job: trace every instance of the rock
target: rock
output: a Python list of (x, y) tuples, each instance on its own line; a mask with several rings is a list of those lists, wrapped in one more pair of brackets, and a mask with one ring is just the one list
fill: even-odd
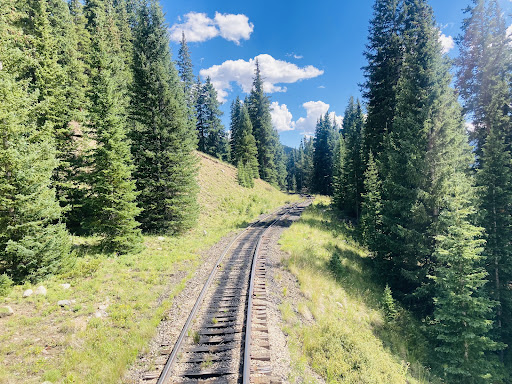
[(54, 384), (52, 382), (46, 381), (41, 384)]
[(104, 316), (103, 315), (101, 311), (97, 311), (96, 313), (95, 311), (95, 316), (96, 318), (100, 318)]
[(205, 230), (203, 232), (205, 237), (207, 235), (207, 231)]
[(343, 309), (343, 305), (339, 302), (336, 302), (337, 305), (342, 309)]
[(28, 297), (32, 295), (33, 294), (33, 290), (32, 289), (28, 289), (24, 291), (23, 296), (24, 297)]
[(59, 285), (64, 289), (68, 289), (72, 286), (68, 283), (64, 283)]
[(1, 318), (13, 315), (14, 313), (13, 309), (9, 306), (4, 306), (0, 307), (0, 318)]
[(156, 249), (158, 250), (162, 250), (162, 248), (160, 247), (158, 248)]
[(57, 304), (62, 307), (69, 306), (73, 303), (72, 302), (71, 300), (59, 300)]
[(157, 239), (160, 241), (166, 240), (165, 239), (165, 237), (161, 236), (160, 235)]
[(47, 289), (43, 286), (42, 285), (40, 286), (36, 289), (34, 293), (37, 295), (41, 295), (46, 296), (47, 292)]
[(108, 308), (108, 304), (101, 304), (98, 306), (98, 310), (99, 309), (103, 311), (107, 309)]

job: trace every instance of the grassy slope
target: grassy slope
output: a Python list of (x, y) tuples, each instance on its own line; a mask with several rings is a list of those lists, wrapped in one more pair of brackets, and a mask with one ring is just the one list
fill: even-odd
[[(157, 325), (172, 302), (172, 297), (180, 291), (200, 261), (198, 253), (218, 241), (221, 237), (253, 220), (260, 214), (271, 210), (294, 198), (278, 191), (260, 180), (256, 181), (254, 189), (244, 189), (236, 183), (236, 168), (201, 154), (201, 165), (199, 178), (201, 213), (198, 227), (181, 237), (166, 237), (162, 240), (155, 236), (145, 237), (146, 249), (141, 254), (112, 257), (94, 253), (94, 239), (75, 238), (79, 256), (73, 268), (66, 274), (40, 282), (48, 288), (47, 296), (33, 296), (21, 299), (23, 289), (34, 288), (28, 285), (17, 287), (2, 301), (14, 309), (16, 315), (0, 320), (0, 383), (39, 383), (46, 380), (56, 383), (118, 383), (126, 368), (136, 357), (153, 335)], [(167, 287), (169, 278), (178, 272), (186, 276), (178, 285)], [(61, 309), (56, 302), (64, 299), (77, 300), (69, 308)], [(109, 316), (96, 318), (95, 313), (104, 309)], [(61, 283), (71, 283), (71, 289), (63, 290)], [(161, 297), (166, 290), (171, 292), (169, 297)]]
[[(285, 303), (280, 307), (285, 321), (283, 330), (289, 334), (289, 344), (293, 362), (293, 373), (292, 382), (315, 382), (314, 377), (307, 377), (307, 365), (329, 383), (406, 383), (422, 383), (435, 382), (433, 378), (421, 364), (427, 357), (426, 342), (420, 330), (420, 325), (402, 308), (395, 320), (387, 321), (383, 303), (383, 287), (375, 283), (372, 274), (379, 271), (372, 271), (367, 254), (352, 238), (353, 228), (337, 219), (328, 206), (328, 199), (317, 199), (314, 206), (307, 209), (299, 221), (286, 231), (281, 239), (282, 248), (290, 254), (285, 266), (298, 278), (300, 288), (306, 298), (303, 302), (296, 304), (297, 314), (290, 303)], [(307, 308), (313, 315), (315, 322), (313, 326), (305, 326), (298, 315)]]

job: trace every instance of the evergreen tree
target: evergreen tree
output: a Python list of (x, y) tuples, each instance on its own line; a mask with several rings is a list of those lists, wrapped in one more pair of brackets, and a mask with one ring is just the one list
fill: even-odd
[[(369, 41), (366, 47), (365, 56), (368, 63), (364, 68), (366, 80), (364, 84), (364, 95), (367, 101), (367, 118), (363, 145), (365, 157), (371, 153), (378, 159), (383, 149), (384, 134), (391, 132), (396, 109), (396, 88), (400, 77), (403, 58), (403, 0), (376, 0), (373, 7), (374, 11), (370, 27)], [(369, 159), (365, 158), (365, 162)]]
[[(510, 323), (512, 316), (512, 293), (508, 286), (512, 280), (512, 191), (511, 157), (510, 152), (506, 150), (503, 134), (497, 126), (486, 136), (486, 142), (482, 149), (482, 156), (481, 167), (478, 171), (476, 179), (480, 190), (479, 218), (487, 234), (487, 240), (484, 253), (487, 259), (487, 268), (490, 282), (487, 286), (491, 296), (497, 303), (495, 313), (495, 330), (494, 339), (510, 345), (512, 341), (512, 327)], [(499, 356), (503, 362), (504, 356), (502, 349)]]
[(379, 248), (381, 240), (382, 222), (382, 200), (381, 195), (382, 183), (379, 177), (377, 166), (371, 153), (370, 152), (367, 170), (365, 171), (364, 186), (366, 191), (363, 195), (362, 205), (361, 222), (360, 226), (363, 242), (367, 246), (369, 250), (376, 254)]
[[(229, 141), (231, 157), (231, 162), (236, 165), (241, 157), (241, 152), (238, 150), (241, 146), (241, 129), (240, 131), (241, 123), (240, 116), (241, 114), (242, 104), (238, 95), (236, 99), (232, 102), (230, 112), (230, 141)], [(251, 125), (251, 131), (252, 129), (252, 123)]]
[[(464, 34), (457, 39), (460, 55), (456, 61), (457, 67), (457, 80), (456, 84), (464, 101), (465, 112), (470, 113), (473, 119), (474, 128), (471, 134), (476, 143), (477, 162), (479, 160), (486, 137), (493, 125), (511, 113), (511, 96), (509, 87), (512, 55), (512, 49), (510, 45), (510, 39), (507, 35), (505, 18), (496, 0), (473, 0), (473, 6), (466, 9), (468, 16), (463, 22), (462, 29)], [(512, 133), (509, 119), (506, 135), (507, 146), (509, 150), (512, 139)]]
[[(506, 35), (505, 18), (496, 0), (474, 0), (472, 6), (466, 9), (467, 16), (462, 25), (463, 34), (457, 40), (461, 54), (456, 61), (458, 66), (457, 81), (466, 111), (473, 121), (474, 130), (470, 133), (476, 145), (477, 165), (479, 169), (476, 180), (481, 192), (479, 209), (480, 225), (484, 227), (488, 236), (484, 254), (487, 258), (487, 268), (490, 282), (487, 286), (491, 297), (496, 301), (494, 339), (508, 344), (507, 355), (512, 344), (512, 292), (507, 286), (512, 279), (511, 228), (511, 211), (512, 193), (510, 152), (512, 148), (512, 94), (509, 87), (512, 74), (512, 45)], [(500, 351), (500, 357), (503, 362), (505, 356), (504, 351)]]
[(333, 160), (333, 204), (340, 210), (342, 210), (344, 206), (344, 190), (345, 192), (343, 173), (345, 157), (345, 140), (342, 134), (337, 143), (334, 151)]
[(255, 76), (252, 89), (248, 99), (245, 104), (247, 105), (253, 128), (254, 138), (255, 136), (258, 152), (259, 174), (262, 179), (272, 184), (277, 184), (277, 176), (275, 158), (275, 149), (270, 111), (270, 102), (263, 89), (263, 82), (258, 61), (256, 63)]
[(178, 52), (178, 56), (177, 65), (180, 78), (182, 82), (185, 95), (185, 99), (189, 107), (193, 107), (194, 103), (193, 91), (194, 83), (194, 78), (192, 61), (186, 40), (184, 31), (182, 33), (182, 39), (180, 43), (180, 48)]
[(476, 213), (471, 203), (471, 188), (465, 175), (459, 172), (451, 178), (446, 188), (450, 192), (445, 197), (445, 204), (439, 216), (439, 233), (436, 237), (436, 244), (434, 256), (435, 266), (433, 277), (436, 290), (434, 316), (435, 320), (434, 327), (437, 337), (438, 345), (435, 349), (447, 382), (454, 383), (492, 383), (492, 365), (484, 352), (494, 350), (497, 346), (487, 337), (492, 324), (490, 320), (491, 303), (486, 297), (481, 295), (482, 288), (486, 282), (486, 275), (481, 254), (484, 241), (481, 239), (482, 229), (471, 224), (471, 217)]
[(316, 127), (314, 141), (313, 170), (313, 190), (321, 194), (328, 195), (332, 195), (333, 187), (333, 155), (337, 140), (339, 136), (327, 113), (322, 117), (320, 117)]
[(407, 4), (408, 13), (404, 23), (404, 64), (397, 88), (397, 104), (392, 131), (385, 137), (383, 154), (378, 162), (380, 175), (383, 180), (382, 209), (383, 239), (379, 252), (379, 260), (390, 261), (389, 276), (390, 284), (397, 292), (416, 302), (425, 314), (430, 310), (429, 300), (432, 296), (432, 286), (426, 277), (432, 267), (432, 255), (440, 206), (447, 192), (445, 180), (453, 176), (453, 172), (465, 172), (471, 160), (462, 122), (460, 110), (454, 91), (450, 87), (449, 66), (442, 53), (431, 9), (423, 0), (409, 0)]
[(246, 106), (242, 104), (240, 111), (239, 119), (238, 120), (240, 125), (237, 129), (239, 133), (240, 139), (238, 146), (235, 149), (235, 154), (238, 164), (242, 164), (247, 175), (247, 178), (251, 180), (249, 183), (252, 187), (252, 179), (259, 178), (257, 156), (256, 142), (252, 132), (252, 124)]
[(211, 80), (208, 76), (205, 83), (202, 87), (198, 95), (196, 102), (196, 124), (198, 136), (198, 149), (203, 152), (223, 160), (227, 161), (229, 156), (228, 142), (226, 133), (224, 127), (221, 122), (220, 117), (222, 113), (219, 108), (219, 103), (217, 99), (217, 93), (211, 82)]
[(134, 81), (132, 89), (131, 115), (134, 125), (132, 136), (132, 152), (136, 169), (134, 173), (139, 193), (138, 202), (143, 210), (139, 218), (144, 230), (155, 232), (181, 232), (190, 228), (195, 224), (198, 213), (197, 195), (198, 187), (196, 179), (197, 171), (197, 158), (193, 152), (196, 145), (196, 137), (194, 128), (189, 119), (183, 92), (177, 72), (171, 60), (167, 30), (162, 12), (156, 0), (139, 6), (137, 24), (134, 30)]
[(123, 253), (140, 250), (142, 238), (135, 217), (141, 212), (136, 203), (135, 183), (131, 176), (133, 165), (130, 153), (130, 146), (127, 140), (127, 125), (126, 116), (128, 85), (122, 44), (113, 16), (115, 11), (111, 2), (107, 1), (88, 8), (90, 20), (95, 22), (91, 26), (92, 45), (91, 64), (92, 73), (90, 97), (91, 103), (90, 124), (97, 142), (92, 154), (92, 170), (89, 178), (91, 187), (90, 206), (93, 213), (92, 226), (96, 233), (103, 235), (102, 245), (106, 251)]
[(364, 169), (362, 154), (362, 143), (364, 120), (362, 109), (358, 99), (356, 103), (352, 96), (345, 112), (343, 124), (343, 131), (345, 138), (345, 157), (343, 161), (343, 167), (341, 176), (343, 181), (342, 182), (343, 208), (345, 213), (358, 219), (360, 215), (361, 195), (363, 193)]
[(20, 13), (15, 11), (15, 1), (8, 0), (0, 9), (0, 61), (2, 65), (0, 72), (0, 119), (2, 127), (0, 131), (0, 203), (1, 210), (0, 221), (0, 274), (5, 273), (17, 282), (27, 279), (36, 280), (44, 275), (57, 272), (70, 250), (70, 239), (64, 225), (60, 223), (61, 210), (56, 199), (55, 190), (51, 188), (51, 177), (57, 164), (51, 133), (37, 127), (38, 114), (36, 94), (29, 92), (29, 83), (25, 80), (32, 64), (25, 54), (28, 47), (24, 45), (27, 40), (22, 38), (24, 32), (14, 26), (20, 21)]
[(287, 169), (286, 165), (287, 161), (287, 157), (284, 151), (284, 147), (280, 142), (279, 135), (277, 130), (273, 129), (273, 137), (274, 155), (276, 167), (276, 181), (279, 188), (283, 190), (286, 190)]

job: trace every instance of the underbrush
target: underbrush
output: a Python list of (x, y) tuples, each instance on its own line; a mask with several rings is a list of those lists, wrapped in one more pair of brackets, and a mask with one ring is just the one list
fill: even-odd
[[(291, 382), (316, 382), (314, 374), (318, 374), (328, 383), (438, 383), (436, 379), (422, 363), (428, 360), (428, 341), (422, 331), (422, 324), (394, 301), (390, 290), (377, 284), (375, 277), (379, 272), (375, 270), (367, 253), (353, 238), (354, 228), (336, 216), (330, 208), (328, 198), (319, 198), (303, 214), (300, 220), (284, 233), (281, 239), (282, 248), (290, 255), (285, 262), (287, 268), (297, 277), (305, 299), (300, 303), (284, 303), (281, 308), (284, 321), (283, 329), (289, 336), (289, 347), (293, 362)], [(307, 325), (301, 313), (301, 307), (307, 307), (313, 316), (314, 322)]]
[[(200, 262), (200, 253), (234, 230), (238, 230), (262, 213), (270, 211), (298, 197), (283, 194), (260, 180), (256, 180), (253, 190), (238, 186), (235, 168), (201, 154), (201, 165), (199, 178), (201, 214), (197, 227), (181, 237), (161, 236), (145, 236), (145, 249), (142, 253), (118, 256), (99, 253), (97, 245), (100, 239), (96, 237), (73, 237), (75, 260), (71, 267), (60, 274), (33, 285), (27, 284), (10, 288), (10, 282), (2, 277), (1, 290), (6, 296), (0, 301), (14, 309), (14, 315), (0, 319), (0, 383), (40, 383), (46, 380), (54, 383), (119, 383), (130, 364), (144, 351), (158, 324), (172, 304), (173, 297), (180, 292)], [(43, 284), (47, 289), (47, 294), (22, 298), (23, 290), (34, 289)], [(57, 304), (62, 300), (70, 300), (64, 306)], [(71, 284), (70, 289), (61, 284)]]

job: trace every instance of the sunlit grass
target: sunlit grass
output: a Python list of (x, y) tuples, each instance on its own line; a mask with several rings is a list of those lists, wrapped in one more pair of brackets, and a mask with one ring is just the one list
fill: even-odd
[[(97, 252), (98, 238), (73, 237), (78, 257), (73, 267), (61, 275), (50, 278), (34, 286), (28, 285), (15, 287), (3, 301), (14, 308), (15, 315), (0, 320), (0, 383), (40, 383), (46, 380), (56, 383), (120, 383), (127, 367), (146, 347), (158, 324), (172, 304), (173, 299), (183, 288), (200, 262), (199, 254), (230, 232), (241, 228), (261, 214), (297, 198), (284, 194), (257, 179), (254, 189), (241, 188), (237, 183), (235, 168), (202, 155), (199, 180), (201, 212), (198, 226), (182, 237), (162, 236), (145, 236), (145, 251), (135, 255), (105, 255)], [(34, 288), (43, 284), (48, 290), (47, 297), (33, 295), (22, 300), (22, 292), (28, 288)], [(63, 308), (56, 304), (60, 300), (74, 300), (72, 304)], [(177, 274), (180, 278), (177, 284), (169, 286), (170, 279)], [(71, 283), (71, 289), (61, 287), (61, 283)]]
[[(336, 217), (329, 207), (327, 198), (319, 198), (281, 238), (282, 249), (290, 255), (285, 265), (298, 279), (301, 290), (306, 298), (305, 302), (299, 303), (297, 313), (286, 303), (280, 307), (284, 322), (283, 329), (289, 336), (289, 347), (293, 362), (291, 382), (301, 382), (309, 367), (329, 383), (423, 383), (436, 382), (421, 362), (426, 361), (428, 346), (421, 330), (421, 325), (404, 310), (399, 308), (399, 317), (393, 322), (387, 321), (383, 309), (382, 301), (384, 288), (375, 283), (371, 260), (367, 256), (366, 251), (353, 240), (353, 228)], [(306, 307), (315, 319), (313, 325), (300, 322)], [(306, 377), (306, 382), (316, 380), (312, 377)]]

